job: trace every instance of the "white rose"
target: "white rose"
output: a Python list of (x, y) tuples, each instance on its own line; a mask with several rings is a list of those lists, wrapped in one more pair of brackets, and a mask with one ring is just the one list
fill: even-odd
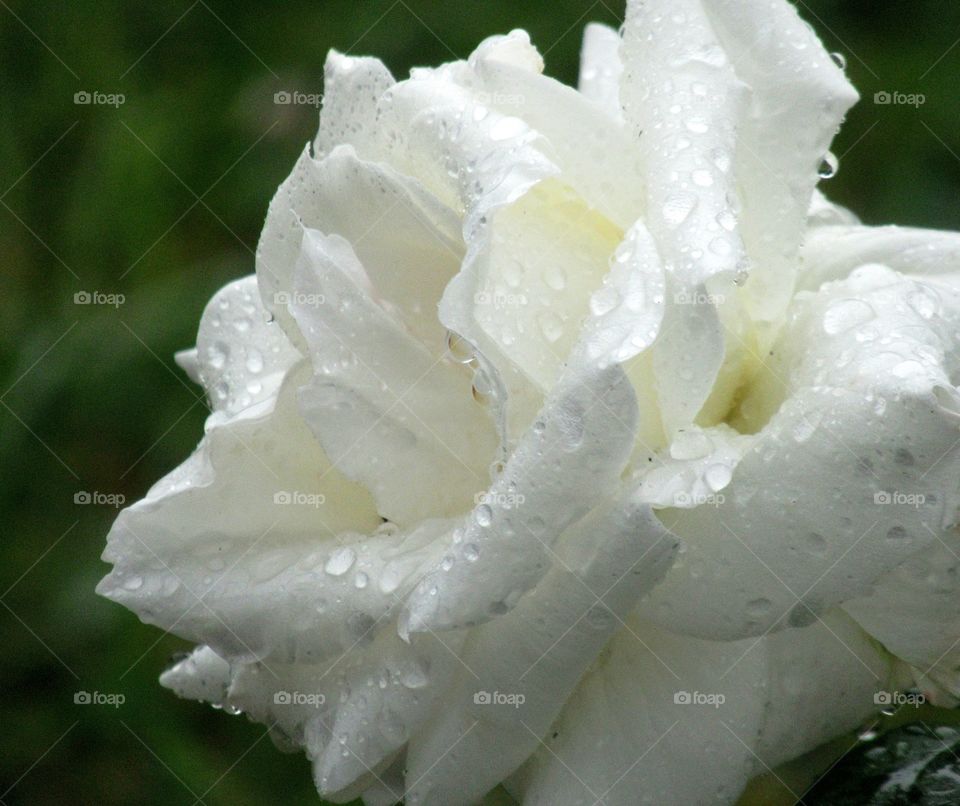
[(197, 453), (117, 518), (104, 557), (115, 566), (98, 589), (150, 622), (201, 645), (161, 679), (180, 694), (243, 710), (310, 757), (319, 792), (340, 802), (361, 795), (368, 803), (469, 804), (503, 781), (524, 804), (733, 802), (749, 778), (856, 726), (878, 709), (874, 694), (916, 684), (946, 704), (960, 694), (957, 507), (960, 236), (861, 225), (814, 190), (832, 135), (857, 94), (790, 4), (763, 0), (630, 2), (624, 33), (587, 26), (579, 92), (544, 77), (540, 56), (522, 31), (484, 41), (470, 58), (396, 82), (379, 60), (329, 55), (319, 133), (271, 204), (253, 275), (224, 287), (203, 313), (196, 347), (179, 361), (207, 390), (213, 410)]

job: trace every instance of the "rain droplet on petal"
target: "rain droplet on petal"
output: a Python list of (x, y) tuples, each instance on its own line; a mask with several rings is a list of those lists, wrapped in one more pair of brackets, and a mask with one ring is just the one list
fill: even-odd
[(346, 573), (353, 564), (356, 556), (354, 550), (348, 547), (342, 547), (335, 550), (328, 559), (324, 567), (325, 572), (332, 576), (340, 576)]
[(827, 152), (822, 159), (818, 169), (818, 174), (821, 179), (830, 179), (835, 175), (838, 169), (839, 165), (837, 158), (831, 152)]

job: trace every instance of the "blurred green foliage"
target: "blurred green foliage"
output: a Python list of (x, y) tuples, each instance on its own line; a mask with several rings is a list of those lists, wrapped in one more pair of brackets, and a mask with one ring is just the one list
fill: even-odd
[[(7, 804), (311, 803), (317, 800), (303, 757), (279, 755), (260, 727), (175, 698), (156, 684), (157, 674), (185, 643), (140, 624), (132, 615), (92, 594), (105, 566), (98, 560), (114, 508), (73, 503), (79, 490), (121, 494), (131, 502), (190, 452), (201, 435), (205, 409), (171, 360), (175, 350), (192, 345), (200, 313), (211, 294), (227, 281), (253, 271), (253, 252), (269, 199), (316, 128), (316, 109), (273, 104), (276, 90), (319, 92), (326, 49), (379, 55), (400, 76), (411, 66), (464, 57), (484, 35), (525, 27), (546, 57), (548, 73), (574, 83), (582, 26), (591, 19), (618, 25), (623, 4), (568, 0), (442, 2), (431, 0), (229, 3), (222, 0), (74, 0), (62, 3), (0, 1), (0, 305), (3, 327), (0, 331), (0, 522), (5, 532), (0, 607), (5, 644), (0, 660), (3, 713), (0, 735), (0, 799)], [(842, 167), (826, 191), (867, 220), (950, 228), (960, 226), (960, 130), (957, 125), (960, 5), (936, 1), (809, 0), (799, 5), (831, 49), (847, 54), (849, 76), (864, 94), (835, 145)], [(119, 708), (74, 705), (75, 691), (122, 692), (127, 702)], [(924, 106), (877, 106), (872, 96), (881, 90), (925, 94)], [(121, 107), (75, 105), (77, 91), (125, 94)], [(123, 293), (122, 307), (73, 304), (76, 292)]]

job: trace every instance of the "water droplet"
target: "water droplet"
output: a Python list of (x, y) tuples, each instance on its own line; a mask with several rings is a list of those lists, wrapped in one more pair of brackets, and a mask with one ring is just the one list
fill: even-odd
[(354, 582), (356, 589), (365, 589), (369, 581), (369, 577), (366, 573), (361, 571), (356, 574)]
[(608, 313), (616, 307), (620, 300), (618, 291), (612, 285), (605, 285), (599, 289), (591, 296), (590, 303), (590, 309), (595, 316), (603, 316)]
[(838, 52), (834, 52), (830, 54), (831, 60), (843, 71), (846, 67), (847, 63), (846, 57), (842, 53)]
[(823, 330), (830, 335), (835, 335), (867, 322), (874, 317), (875, 313), (873, 308), (865, 301), (854, 299), (843, 299), (831, 302), (823, 316)]
[(858, 740), (862, 742), (870, 742), (877, 738), (878, 732), (871, 726), (860, 731), (858, 735)]
[(492, 523), (493, 515), (490, 506), (486, 504), (482, 504), (475, 509), (474, 517), (477, 524), (482, 527), (488, 527)]
[(837, 158), (831, 152), (827, 152), (822, 159), (818, 169), (818, 174), (821, 179), (830, 179), (835, 175), (838, 169), (839, 165)]
[(324, 567), (325, 572), (332, 576), (341, 576), (347, 572), (352, 566), (356, 557), (354, 550), (349, 547), (342, 547), (335, 550), (328, 559)]
[(714, 180), (710, 171), (703, 169), (699, 169), (692, 171), (691, 176), (693, 183), (701, 187), (708, 187), (713, 185)]
[(264, 363), (262, 354), (254, 348), (250, 348), (248, 351), (245, 366), (248, 371), (255, 374), (261, 372), (264, 367)]
[(463, 551), (465, 559), (469, 562), (475, 562), (479, 557), (480, 552), (478, 545), (471, 543), (467, 543), (464, 547)]
[(429, 678), (426, 670), (419, 665), (415, 664), (411, 664), (401, 671), (400, 677), (400, 681), (403, 686), (412, 689), (417, 689), (425, 687), (429, 682)]
[(541, 331), (548, 342), (556, 342), (562, 336), (563, 330), (563, 324), (559, 316), (551, 311), (543, 311), (538, 316), (538, 321)]
[(500, 141), (515, 137), (525, 132), (528, 127), (519, 117), (507, 116), (496, 121), (491, 127), (489, 131), (489, 136), (491, 140)]
[(900, 543), (908, 541), (910, 536), (906, 529), (903, 526), (897, 525), (889, 529), (886, 534), (886, 538), (892, 542)]
[(544, 270), (543, 277), (545, 284), (553, 290), (560, 291), (564, 289), (566, 285), (566, 276), (564, 270), (559, 266), (555, 265), (551, 265)]
[(126, 580), (123, 584), (123, 588), (131, 591), (139, 589), (143, 585), (143, 581), (142, 577), (138, 576), (134, 576)]
[(923, 318), (929, 320), (938, 312), (939, 306), (939, 299), (933, 289), (922, 287), (917, 290), (910, 292), (907, 297), (907, 303), (915, 312)]
[(662, 209), (662, 215), (667, 224), (677, 226), (685, 221), (697, 205), (698, 199), (694, 193), (685, 191), (680, 191), (670, 195), (665, 202)]
[(736, 228), (737, 220), (732, 211), (725, 209), (716, 216), (717, 223), (726, 231), (732, 231)]
[(750, 275), (750, 262), (748, 258), (744, 257), (739, 260), (736, 265), (733, 281), (736, 286), (741, 287), (746, 283)]
[(598, 629), (607, 629), (612, 625), (614, 618), (610, 610), (605, 606), (601, 604), (597, 604), (589, 610), (586, 618), (591, 627)]
[(452, 331), (448, 331), (447, 336), (447, 340), (448, 352), (450, 356), (456, 363), (467, 364), (471, 363), (475, 357), (474, 348), (467, 340)]
[(704, 476), (705, 481), (712, 491), (717, 492), (723, 489), (730, 483), (732, 476), (732, 471), (727, 465), (721, 464), (713, 464), (706, 469)]

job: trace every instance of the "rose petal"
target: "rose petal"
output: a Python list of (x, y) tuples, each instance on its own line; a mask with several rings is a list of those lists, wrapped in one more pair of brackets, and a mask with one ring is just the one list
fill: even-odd
[(871, 584), (945, 532), (955, 520), (960, 462), (957, 397), (945, 369), (953, 370), (955, 360), (944, 353), (952, 344), (956, 326), (915, 301), (928, 300), (926, 289), (885, 269), (867, 266), (844, 281), (796, 298), (789, 325), (739, 408), (740, 431), (761, 429), (724, 489), (722, 501), (679, 512), (673, 530), (687, 542), (689, 551), (645, 605), (652, 619), (666, 628), (703, 637), (733, 639), (778, 627), (811, 623), (824, 608), (867, 593)]
[[(751, 776), (778, 762), (782, 749), (804, 750), (858, 725), (874, 709), (873, 694), (880, 678), (885, 679), (889, 664), (849, 620), (832, 616), (829, 623), (756, 640), (716, 643), (663, 633), (636, 619), (616, 636), (600, 664), (587, 676), (566, 707), (545, 743), (509, 787), (526, 805), (587, 806), (601, 801), (605, 804), (734, 802)], [(767, 738), (785, 741), (774, 747)]]
[(813, 29), (801, 19), (793, 4), (764, 0), (705, 0), (704, 6), (722, 48), (733, 57), (736, 76), (750, 88), (749, 101), (738, 132), (733, 172), (737, 179), (741, 203), (740, 232), (751, 260), (750, 277), (742, 292), (748, 312), (756, 320), (778, 324), (792, 296), (798, 253), (813, 188), (819, 180), (818, 169), (847, 110), (858, 100), (858, 94), (824, 48)]
[(960, 287), (960, 233), (896, 226), (868, 227), (854, 224), (817, 227), (811, 230), (803, 251), (804, 270), (798, 283), (802, 289), (815, 290), (824, 282), (846, 278), (857, 267), (868, 264), (881, 264), (901, 273), (922, 278), (925, 282), (942, 283), (952, 289)]
[(377, 118), (377, 106), (381, 97), (395, 82), (390, 72), (379, 59), (367, 57), (351, 57), (330, 49), (324, 65), (324, 88), (319, 130), (314, 141), (314, 150), (318, 158), (327, 155), (338, 145), (350, 144), (362, 153), (376, 152), (380, 133)]
[(521, 596), (541, 579), (550, 566), (549, 548), (565, 529), (580, 518), (617, 483), (632, 447), (637, 415), (635, 397), (619, 365), (601, 371), (568, 375), (558, 383), (533, 427), (523, 436), (501, 475), (452, 541), (448, 551), (455, 562), (448, 568), (440, 567), (427, 575), (408, 600), (400, 627), (413, 632), (434, 629), (445, 629), (481, 623), (514, 607)]
[(196, 454), (138, 503), (121, 512), (109, 536), (104, 558), (115, 566), (97, 587), (100, 593), (124, 604), (146, 621), (208, 646), (225, 658), (318, 661), (353, 644), (369, 627), (399, 605), (426, 568), (435, 566), (453, 525), (451, 521), (427, 520), (407, 532), (377, 528), (380, 520), (367, 493), (333, 469), (296, 410), (295, 391), (305, 378), (294, 374), (287, 379), (272, 410), (222, 420), (217, 414)]
[[(444, 694), (442, 706), (411, 744), (408, 753), (408, 800), (421, 804), (471, 804), (513, 772), (535, 749), (589, 665), (640, 598), (661, 579), (675, 556), (676, 542), (646, 507), (632, 504), (623, 496), (602, 506), (569, 530), (559, 550), (562, 562), (510, 614), (487, 623), (471, 633), (462, 656), (463, 666), (452, 689)], [(514, 697), (514, 703), (499, 704), (482, 700), (484, 694)]]
[(960, 539), (955, 532), (944, 536), (875, 583), (869, 595), (846, 601), (842, 607), (891, 652), (914, 667), (914, 678), (930, 700), (945, 707), (955, 707), (960, 701), (960, 639)]
[(413, 179), (400, 175), (390, 167), (361, 160), (350, 146), (344, 146), (318, 161), (305, 149), (287, 180), (280, 187), (272, 200), (257, 251), (257, 275), (265, 306), (274, 313), (292, 341), (300, 347), (304, 342), (289, 313), (293, 272), (299, 254), (302, 228), (316, 229), (327, 234), (338, 234), (350, 241), (368, 271), (375, 293), (397, 309), (408, 328), (429, 343), (440, 345), (445, 336), (430, 312), (447, 282), (455, 271), (463, 254), (459, 218)]
[(615, 29), (598, 23), (590, 23), (585, 26), (581, 51), (578, 87), (579, 92), (602, 109), (614, 120), (622, 122), (623, 116), (619, 96), (619, 85), (623, 67), (619, 57), (620, 35)]
[(404, 527), (428, 516), (453, 516), (471, 508), (475, 492), (487, 486), (489, 465), (495, 458), (497, 438), (491, 419), (471, 396), (471, 374), (447, 358), (445, 346), (435, 353), (408, 331), (401, 320), (363, 288), (366, 271), (348, 241), (338, 235), (326, 236), (314, 230), (305, 230), (296, 272), (293, 314), (309, 346), (314, 372), (313, 382), (301, 391), (301, 410), (329, 456), (343, 473), (363, 483), (373, 493), (380, 515)]
[(533, 143), (550, 159), (560, 167), (563, 179), (592, 207), (624, 231), (643, 214), (645, 207), (645, 181), (640, 151), (636, 147), (634, 132), (618, 119), (613, 120), (576, 90), (549, 77), (513, 66), (494, 58), (477, 59), (476, 68), (480, 98), (500, 112), (520, 118), (541, 137)]
[(197, 340), (197, 374), (214, 410), (230, 415), (274, 399), (288, 370), (301, 359), (301, 355), (291, 344), (280, 327), (270, 316), (261, 301), (255, 274), (229, 284), (215, 294), (208, 304), (201, 319)]

